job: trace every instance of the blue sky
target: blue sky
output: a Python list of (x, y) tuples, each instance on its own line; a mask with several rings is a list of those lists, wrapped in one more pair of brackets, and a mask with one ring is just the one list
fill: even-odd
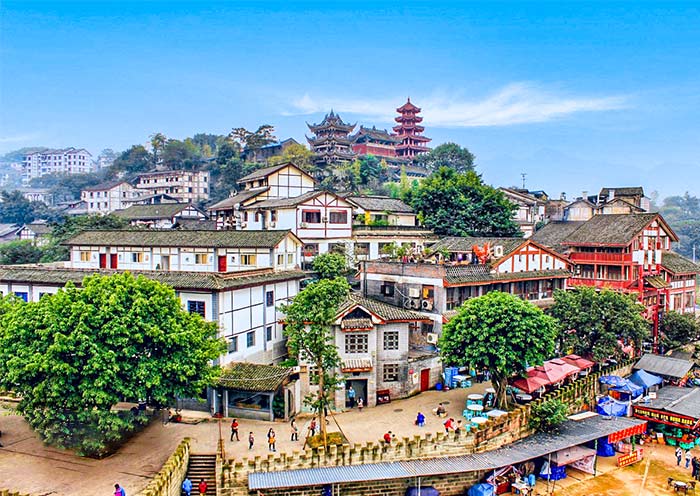
[(450, 140), (467, 147), (477, 156), (478, 169), (490, 184), (519, 185), (521, 172), (527, 172), (526, 186), (570, 197), (605, 186), (643, 185), (648, 192), (700, 194), (700, 4), (689, 2), (389, 2), (293, 2), (156, 2), (12, 2), (0, 2), (0, 153), (29, 145), (84, 146), (95, 154), (107, 146), (120, 151), (158, 131), (177, 139), (199, 132), (226, 133), (233, 127), (273, 123), (279, 137), (304, 138), (305, 122), (319, 121), (331, 106), (348, 121), (389, 128), (394, 110), (409, 97), (424, 110), (426, 133), (437, 144)]

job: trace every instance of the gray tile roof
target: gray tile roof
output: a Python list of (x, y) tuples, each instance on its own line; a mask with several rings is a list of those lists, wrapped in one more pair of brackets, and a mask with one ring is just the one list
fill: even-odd
[(66, 241), (65, 245), (100, 246), (132, 246), (136, 247), (145, 246), (176, 247), (204, 247), (269, 248), (273, 248), (283, 240), (290, 232), (289, 230), (240, 231), (228, 230), (215, 231), (207, 230), (200, 231), (190, 230), (156, 230), (144, 229), (142, 230), (106, 230), (84, 231)]
[(44, 222), (36, 222), (24, 225), (33, 232), (38, 235), (43, 235), (52, 233), (52, 227), (48, 223)]
[(208, 211), (223, 210), (228, 210), (234, 208), (235, 205), (242, 203), (268, 190), (268, 187), (263, 187), (261, 188), (255, 188), (238, 192), (238, 193), (208, 207)]
[(666, 251), (662, 253), (662, 267), (675, 274), (687, 274), (700, 273), (700, 264), (697, 264), (677, 253)]
[(285, 198), (273, 198), (254, 203), (246, 206), (244, 209), (254, 210), (257, 209), (271, 209), (289, 207), (293, 207), (318, 196), (324, 193), (324, 191), (314, 190), (295, 197)]
[(430, 246), (431, 251), (446, 250), (450, 252), (465, 253), (471, 253), (474, 245), (482, 246), (488, 243), (492, 246), (503, 246), (503, 256), (507, 256), (528, 240), (522, 238), (506, 237), (496, 238), (498, 237), (446, 237), (435, 243)]
[[(266, 271), (257, 270), (227, 273), (225, 274), (200, 272), (168, 271), (129, 271), (135, 275), (140, 275), (166, 284), (176, 289), (204, 290), (209, 291), (243, 288), (268, 283), (306, 278), (306, 274), (301, 271), (283, 271), (275, 272), (270, 269)], [(125, 271), (74, 269), (60, 268), (37, 265), (28, 265), (0, 266), (0, 282), (43, 284), (55, 286), (64, 286), (68, 281), (80, 285), (85, 277), (95, 274), (108, 275)]]
[(297, 167), (293, 164), (287, 163), (280, 164), (255, 170), (251, 173), (239, 179), (238, 182), (239, 184), (248, 182), (263, 178), (273, 173), (286, 167), (291, 164), (292, 166)]
[(473, 283), (483, 283), (532, 279), (555, 278), (566, 278), (571, 276), (571, 272), (559, 269), (555, 270), (533, 271), (514, 272), (504, 273), (492, 273), (488, 267), (484, 265), (447, 265), (445, 279), (448, 285), (455, 285)]
[(419, 321), (428, 320), (430, 319), (416, 312), (408, 310), (373, 299), (367, 298), (355, 293), (351, 293), (345, 301), (339, 305), (338, 315), (345, 313), (357, 304), (372, 313), (376, 315), (383, 320), (388, 321)]
[(598, 415), (578, 421), (568, 421), (562, 424), (559, 432), (555, 434), (538, 433), (509, 445), (504, 446), (492, 451), (458, 456), (449, 456), (430, 459), (418, 459), (395, 462), (372, 463), (356, 465), (280, 471), (262, 471), (249, 474), (248, 485), (250, 491), (278, 488), (305, 487), (353, 482), (404, 479), (408, 480), (418, 477), (488, 471), (526, 461), (619, 432), (646, 423), (638, 419), (622, 417), (604, 418)]
[(603, 196), (608, 197), (610, 194), (610, 190), (614, 191), (615, 196), (644, 196), (643, 187), (629, 187), (609, 188), (605, 187), (600, 190), (599, 196)]
[(550, 248), (560, 253), (564, 253), (567, 248), (561, 244), (570, 237), (573, 232), (583, 225), (586, 221), (553, 221), (536, 231), (531, 237), (532, 240)]
[(682, 387), (666, 386), (659, 389), (656, 394), (656, 398), (645, 404), (640, 404), (640, 406), (663, 410), (673, 413), (690, 417), (700, 420), (700, 388), (690, 388)]
[(694, 364), (690, 361), (647, 353), (643, 355), (639, 361), (634, 365), (633, 369), (641, 369), (652, 374), (675, 378), (683, 378), (691, 369)]
[(117, 216), (129, 220), (144, 220), (169, 219), (180, 213), (192, 205), (185, 203), (165, 203), (161, 204), (133, 205), (123, 210), (118, 210), (113, 213)]
[(83, 191), (103, 191), (111, 189), (123, 183), (129, 183), (124, 180), (116, 180), (114, 181), (106, 182), (90, 187), (84, 188)]
[(275, 392), (285, 381), (291, 372), (291, 368), (276, 366), (249, 363), (247, 362), (234, 362), (226, 367), (217, 381), (219, 385), (231, 389), (256, 392)]
[(415, 212), (412, 208), (401, 200), (388, 197), (376, 196), (348, 196), (347, 200), (367, 211), (373, 211), (395, 213), (405, 213), (409, 214)]
[(643, 214), (623, 214), (595, 215), (574, 231), (561, 244), (566, 245), (611, 245), (626, 246), (649, 224), (660, 215), (656, 213), (645, 213)]

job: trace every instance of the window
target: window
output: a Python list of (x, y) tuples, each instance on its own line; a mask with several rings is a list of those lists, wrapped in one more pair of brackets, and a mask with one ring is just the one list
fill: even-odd
[(399, 379), (399, 364), (383, 364), (383, 382), (397, 382)]
[(188, 313), (196, 313), (205, 318), (205, 301), (188, 301), (187, 303)]
[(246, 343), (248, 348), (253, 347), (255, 344), (255, 331), (251, 331), (246, 334)]
[(238, 336), (232, 336), (231, 338), (230, 336), (230, 340), (228, 343), (228, 352), (230, 353), (234, 353), (238, 351)]
[(277, 265), (283, 265), (284, 263), (284, 255), (282, 254), (278, 254), (277, 257)]
[(132, 255), (131, 258), (133, 263), (140, 263), (144, 261), (144, 253), (142, 252), (137, 252), (130, 254)]
[(195, 263), (198, 264), (207, 264), (208, 262), (208, 254), (203, 253), (201, 254), (195, 254)]
[(385, 351), (394, 350), (399, 350), (399, 335), (398, 331), (385, 331), (383, 335), (383, 345)]
[(89, 262), (91, 257), (91, 253), (88, 251), (81, 251), (80, 254), (80, 261), (83, 262)]
[(250, 254), (246, 255), (241, 255), (241, 265), (252, 266), (252, 265), (256, 265), (256, 255), (253, 255)]
[(266, 294), (266, 306), (268, 306), (269, 307), (274, 305), (274, 291), (267, 291)]
[(21, 299), (25, 302), (29, 301), (28, 300), (28, 292), (17, 292), (17, 291), (13, 294), (17, 297)]
[(274, 337), (273, 328), (273, 326), (267, 326), (266, 329), (266, 340), (268, 341), (272, 341)]
[(302, 213), (302, 222), (313, 224), (317, 224), (321, 223), (321, 214), (320, 210), (316, 210), (312, 211), (308, 210), (304, 210)]
[(368, 334), (345, 334), (345, 353), (368, 353)]
[(277, 211), (275, 210), (271, 210), (270, 213), (270, 221), (272, 222), (276, 222), (277, 220)]
[(294, 254), (290, 253), (291, 254), (287, 254), (287, 263), (291, 265), (292, 264), (294, 264)]
[(380, 290), (382, 295), (387, 296), (394, 296), (395, 285), (394, 282), (385, 282), (381, 285)]
[(254, 220), (255, 222), (259, 222), (260, 218), (260, 212), (255, 212), (254, 216)]
[(346, 224), (347, 222), (347, 211), (331, 211), (329, 215), (329, 222), (332, 224)]

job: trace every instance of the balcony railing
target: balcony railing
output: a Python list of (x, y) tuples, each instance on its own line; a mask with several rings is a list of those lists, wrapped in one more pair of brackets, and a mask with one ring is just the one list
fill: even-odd
[(585, 252), (572, 252), (569, 256), (572, 261), (576, 263), (628, 263), (632, 262), (632, 255), (628, 253), (607, 253)]
[(351, 227), (355, 230), (380, 231), (428, 231), (428, 229), (424, 227), (418, 226), (392, 225), (375, 225), (355, 224)]
[(600, 288), (608, 287), (613, 289), (622, 290), (628, 289), (631, 281), (621, 280), (595, 279), (591, 278), (583, 278), (575, 276), (569, 280), (569, 285), (572, 286), (582, 285)]

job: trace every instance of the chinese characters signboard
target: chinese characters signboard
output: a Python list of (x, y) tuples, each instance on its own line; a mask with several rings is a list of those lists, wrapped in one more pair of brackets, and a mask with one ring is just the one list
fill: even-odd
[(672, 426), (691, 429), (695, 427), (698, 421), (694, 418), (668, 412), (661, 411), (645, 407), (634, 406), (634, 416), (638, 418), (666, 424)]
[(618, 457), (617, 461), (618, 467), (624, 467), (632, 464), (636, 462), (641, 460), (643, 456), (643, 449), (637, 449), (629, 453)]

